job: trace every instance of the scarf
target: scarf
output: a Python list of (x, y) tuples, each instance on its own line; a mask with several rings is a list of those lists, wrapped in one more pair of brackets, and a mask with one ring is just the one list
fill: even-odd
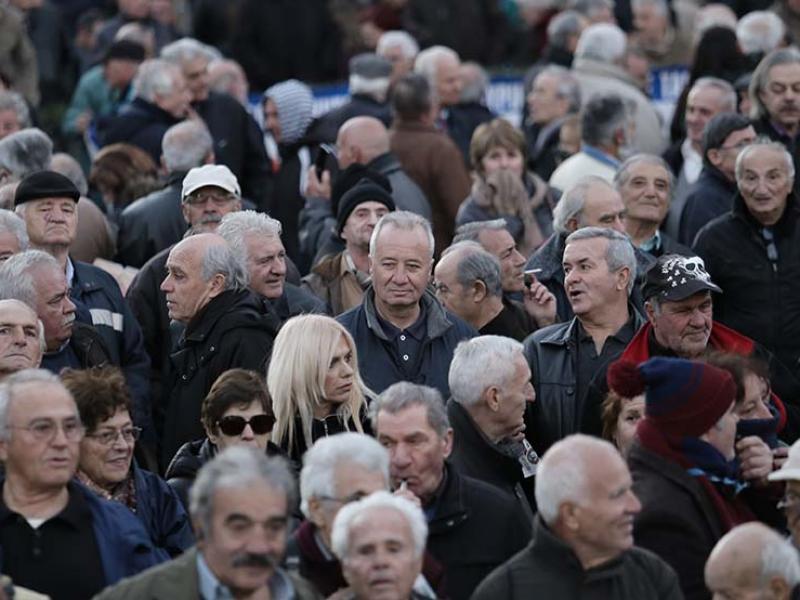
[(136, 513), (137, 506), (133, 471), (131, 470), (125, 480), (117, 484), (111, 492), (99, 485), (83, 472), (78, 470), (76, 477), (79, 481), (97, 495), (104, 499), (119, 502), (125, 506), (134, 513)]
[(776, 408), (770, 405), (770, 410), (773, 416), (767, 419), (750, 419), (739, 421), (737, 425), (737, 437), (746, 437), (755, 435), (762, 439), (772, 450), (779, 446), (779, 442), (777, 434), (778, 430), (780, 416)]

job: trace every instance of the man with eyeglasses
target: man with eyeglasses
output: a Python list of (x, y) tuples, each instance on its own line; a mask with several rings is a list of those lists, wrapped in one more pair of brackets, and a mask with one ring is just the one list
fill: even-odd
[(80, 600), (91, 597), (108, 585), (165, 560), (166, 555), (157, 551), (136, 516), (120, 504), (103, 500), (74, 480), (84, 430), (73, 398), (54, 374), (41, 370), (27, 370), (8, 377), (0, 386), (0, 460), (5, 464), (5, 473), (0, 479), (0, 565), (16, 584), (56, 598)]
[(715, 319), (761, 343), (795, 374), (800, 367), (800, 237), (800, 206), (794, 191), (795, 167), (791, 156), (784, 146), (776, 142), (761, 142), (746, 146), (738, 156), (735, 169), (738, 189), (731, 211), (711, 222), (699, 232), (694, 242), (694, 249), (705, 261), (709, 274), (725, 292), (715, 299)]

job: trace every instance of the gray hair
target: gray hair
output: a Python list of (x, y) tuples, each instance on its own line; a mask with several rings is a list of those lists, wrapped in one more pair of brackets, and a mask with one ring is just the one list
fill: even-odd
[(761, 567), (760, 582), (762, 586), (768, 585), (771, 579), (776, 576), (782, 577), (791, 589), (800, 584), (800, 558), (797, 551), (792, 545), (790, 541), (782, 538), (777, 533), (770, 531), (776, 534), (769, 536), (769, 540), (765, 541), (764, 545), (761, 549)]
[(539, 514), (547, 525), (553, 525), (558, 517), (560, 506), (567, 501), (582, 506), (588, 499), (587, 489), (590, 475), (585, 462), (586, 456), (594, 456), (604, 451), (618, 454), (615, 448), (607, 441), (583, 434), (574, 434), (556, 442), (544, 455), (538, 467), (535, 485), (535, 496)]
[(485, 250), (477, 241), (461, 241), (453, 244), (442, 253), (441, 258), (457, 251), (462, 251), (456, 266), (456, 278), (460, 285), (469, 288), (477, 281), (483, 282), (486, 287), (488, 295), (494, 297), (502, 297), (501, 267), (497, 258)]
[(575, 10), (565, 10), (554, 16), (550, 21), (547, 28), (547, 37), (549, 45), (553, 47), (563, 48), (567, 48), (570, 36), (580, 34), (583, 18), (581, 14)]
[(38, 292), (35, 279), (31, 272), (35, 269), (42, 268), (49, 268), (62, 272), (61, 268), (57, 260), (49, 254), (40, 250), (27, 250), (9, 257), (0, 267), (0, 300), (12, 299), (21, 301), (36, 311), (38, 299)]
[(197, 59), (202, 58), (209, 62), (216, 59), (222, 58), (221, 53), (214, 48), (200, 42), (194, 38), (184, 37), (163, 47), (160, 53), (160, 58), (180, 66), (185, 62)]
[(570, 232), (566, 224), (572, 219), (579, 220), (587, 199), (588, 193), (591, 188), (596, 185), (601, 185), (613, 190), (612, 185), (606, 180), (598, 176), (588, 175), (581, 178), (571, 187), (564, 192), (553, 210), (553, 228), (555, 232), (561, 235), (566, 235)]
[(231, 249), (246, 263), (249, 259), (246, 241), (246, 235), (256, 235), (260, 237), (281, 239), (282, 227), (280, 222), (264, 213), (260, 213), (250, 210), (227, 213), (222, 219), (215, 233), (226, 240)]
[(456, 229), (456, 234), (453, 240), (454, 244), (467, 241), (475, 242), (480, 244), (480, 233), (485, 230), (492, 231), (507, 230), (507, 225), (505, 220), (503, 218), (484, 221), (477, 221), (463, 224)]
[(795, 174), (795, 169), (792, 157), (783, 144), (778, 142), (773, 141), (765, 137), (760, 137), (752, 143), (742, 149), (737, 157), (735, 165), (735, 176), (738, 183), (743, 175), (744, 167), (744, 161), (749, 155), (757, 150), (766, 149), (774, 151), (780, 154), (784, 159), (789, 177), (793, 179)]
[(616, 3), (612, 0), (570, 0), (567, 4), (567, 8), (574, 10), (592, 20), (601, 10), (609, 10), (613, 11)]
[(648, 164), (654, 166), (661, 167), (667, 174), (669, 189), (668, 197), (671, 199), (675, 189), (675, 178), (669, 165), (660, 156), (644, 153), (640, 153), (629, 157), (618, 168), (614, 176), (614, 187), (621, 193), (622, 188), (627, 184), (631, 177), (631, 172), (634, 167), (639, 164)]
[(325, 437), (317, 441), (303, 456), (303, 466), (300, 476), (301, 511), (310, 518), (308, 503), (311, 498), (335, 497), (337, 493), (335, 476), (337, 467), (344, 465), (356, 465), (372, 473), (378, 473), (383, 477), (387, 489), (389, 484), (390, 460), (388, 451), (372, 437), (362, 433), (346, 432), (333, 436)]
[(26, 384), (35, 383), (40, 383), (57, 385), (68, 392), (58, 376), (50, 371), (43, 369), (27, 369), (8, 375), (0, 384), (0, 441), (8, 441), (10, 438), (10, 430), (8, 422), (8, 413), (14, 396), (15, 388)]
[(10, 90), (6, 91), (0, 91), (0, 112), (5, 111), (13, 111), (16, 115), (20, 129), (24, 129), (31, 126), (30, 111), (24, 99), (19, 93)]
[(624, 32), (615, 25), (604, 23), (595, 23), (583, 30), (577, 44), (575, 52), (575, 58), (589, 59), (609, 64), (617, 64), (623, 57), (627, 47), (627, 40)]
[(286, 460), (281, 457), (267, 457), (262, 451), (240, 446), (232, 446), (222, 451), (200, 469), (189, 493), (189, 511), (192, 518), (206, 533), (210, 528), (212, 520), (214, 495), (221, 488), (247, 488), (250, 484), (259, 482), (284, 494), (286, 498), (288, 518), (296, 501), (296, 488), (294, 478)]
[(451, 58), (461, 62), (458, 54), (452, 49), (442, 45), (434, 45), (420, 52), (416, 57), (413, 69), (415, 73), (424, 75), (435, 89), (438, 66), (438, 63), (441, 58)]
[(425, 547), (428, 531), (428, 527), (421, 508), (404, 498), (392, 495), (388, 492), (381, 491), (374, 493), (359, 501), (347, 504), (339, 511), (334, 520), (331, 538), (333, 552), (342, 561), (347, 559), (350, 548), (350, 535), (352, 527), (358, 523), (368, 513), (377, 509), (391, 509), (401, 514), (408, 524), (411, 534), (413, 544), (414, 556), (421, 557)]
[(227, 244), (213, 244), (206, 247), (202, 258), (201, 275), (203, 280), (208, 282), (217, 274), (223, 275), (225, 279), (225, 285), (224, 290), (242, 291), (247, 289), (249, 284), (249, 272), (241, 255), (235, 251)]
[(449, 368), (448, 381), (453, 400), (464, 406), (474, 406), (480, 403), (485, 391), (492, 386), (501, 387), (507, 385), (514, 376), (516, 369), (515, 360), (519, 358), (525, 359), (523, 345), (514, 339), (495, 335), (484, 335), (460, 342), (456, 348)]
[(595, 146), (600, 146), (613, 143), (615, 134), (628, 123), (630, 116), (630, 111), (624, 99), (619, 95), (612, 93), (600, 93), (592, 96), (584, 106), (581, 115), (581, 140)]
[(17, 239), (21, 252), (28, 250), (30, 242), (25, 223), (22, 218), (10, 210), (0, 209), (0, 232), (8, 232), (13, 234)]
[(51, 161), (53, 144), (49, 136), (38, 128), (27, 128), (7, 136), (0, 141), (0, 168), (10, 172), (14, 180), (20, 180), (32, 172), (48, 169)]
[(637, 263), (634, 248), (628, 236), (612, 229), (600, 227), (586, 227), (577, 230), (567, 237), (566, 244), (582, 240), (600, 238), (608, 240), (608, 245), (605, 258), (609, 271), (615, 273), (623, 268), (627, 268), (629, 272), (629, 279), (627, 285), (628, 296), (632, 292), (637, 272)]
[(428, 424), (436, 433), (440, 437), (444, 437), (450, 428), (450, 424), (442, 397), (437, 389), (426, 386), (402, 381), (394, 384), (385, 390), (370, 404), (369, 413), (373, 431), (378, 433), (378, 416), (382, 410), (390, 414), (396, 414), (415, 406), (422, 406), (426, 408), (426, 416)]
[(376, 53), (383, 56), (389, 48), (396, 47), (400, 47), (405, 58), (412, 59), (416, 57), (419, 52), (419, 45), (415, 39), (406, 31), (396, 30), (384, 32), (379, 38), (376, 49)]
[(390, 225), (397, 229), (408, 231), (412, 231), (417, 228), (421, 228), (427, 237), (431, 258), (433, 257), (435, 244), (434, 238), (430, 222), (424, 217), (412, 212), (401, 210), (387, 213), (377, 222), (370, 238), (369, 251), (369, 256), (374, 257), (376, 250), (378, 238), (383, 228)]
[[(469, 61), (462, 64), (462, 88), (460, 98), (462, 102), (481, 102), (485, 100), (490, 81), (487, 71), (478, 63), (473, 61)], [(469, 69), (470, 77), (466, 78), (463, 75), (465, 69)]]
[(559, 97), (568, 99), (569, 104), (568, 113), (576, 113), (580, 110), (581, 104), (581, 94), (579, 82), (570, 70), (558, 65), (550, 65), (541, 70), (537, 75), (537, 78), (543, 75), (548, 75), (557, 79), (557, 83), (556, 92)]
[(161, 145), (164, 164), (168, 172), (173, 173), (187, 171), (202, 165), (213, 149), (213, 141), (210, 133), (204, 122), (197, 120), (186, 120), (170, 127), (163, 136)]
[(800, 50), (792, 46), (775, 50), (765, 56), (759, 63), (752, 75), (748, 91), (751, 102), (751, 112), (750, 117), (755, 120), (768, 116), (768, 110), (760, 98), (760, 94), (767, 85), (770, 70), (774, 67), (779, 65), (800, 63)]
[(83, 170), (77, 160), (67, 153), (60, 152), (52, 155), (50, 169), (63, 175), (72, 182), (78, 190), (81, 196), (87, 196), (88, 192), (88, 183)]
[(651, 5), (656, 6), (661, 16), (668, 16), (669, 12), (669, 8), (665, 0), (631, 0), (631, 8), (634, 9), (638, 7), (642, 7), (647, 5)]
[(723, 95), (723, 105), (722, 112), (735, 112), (738, 100), (736, 92), (732, 85), (728, 82), (720, 78), (708, 76), (698, 78), (692, 85), (690, 92), (697, 89), (710, 87), (719, 90)]
[(786, 27), (782, 19), (772, 11), (762, 10), (749, 12), (741, 18), (736, 27), (736, 37), (743, 54), (769, 53), (779, 47), (785, 36)]
[(133, 88), (136, 96), (151, 103), (155, 101), (156, 96), (169, 94), (174, 90), (177, 80), (182, 75), (179, 67), (172, 63), (162, 59), (149, 59), (140, 64), (133, 82)]

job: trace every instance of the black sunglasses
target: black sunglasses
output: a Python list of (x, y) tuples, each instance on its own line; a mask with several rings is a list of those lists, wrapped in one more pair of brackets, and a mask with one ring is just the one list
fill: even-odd
[(271, 432), (275, 423), (275, 417), (267, 414), (260, 414), (252, 417), (248, 420), (241, 416), (226, 416), (220, 419), (217, 424), (221, 432), (227, 436), (239, 436), (244, 430), (246, 425), (249, 424), (254, 434), (259, 435), (263, 435)]

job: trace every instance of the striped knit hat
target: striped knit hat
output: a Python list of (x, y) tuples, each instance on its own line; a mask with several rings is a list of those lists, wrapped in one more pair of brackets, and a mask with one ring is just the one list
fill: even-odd
[(303, 137), (312, 121), (313, 97), (311, 90), (307, 85), (295, 79), (291, 79), (274, 85), (268, 88), (264, 93), (262, 102), (269, 98), (276, 104), (281, 131), (281, 137), (279, 141), (282, 144), (293, 144)]

